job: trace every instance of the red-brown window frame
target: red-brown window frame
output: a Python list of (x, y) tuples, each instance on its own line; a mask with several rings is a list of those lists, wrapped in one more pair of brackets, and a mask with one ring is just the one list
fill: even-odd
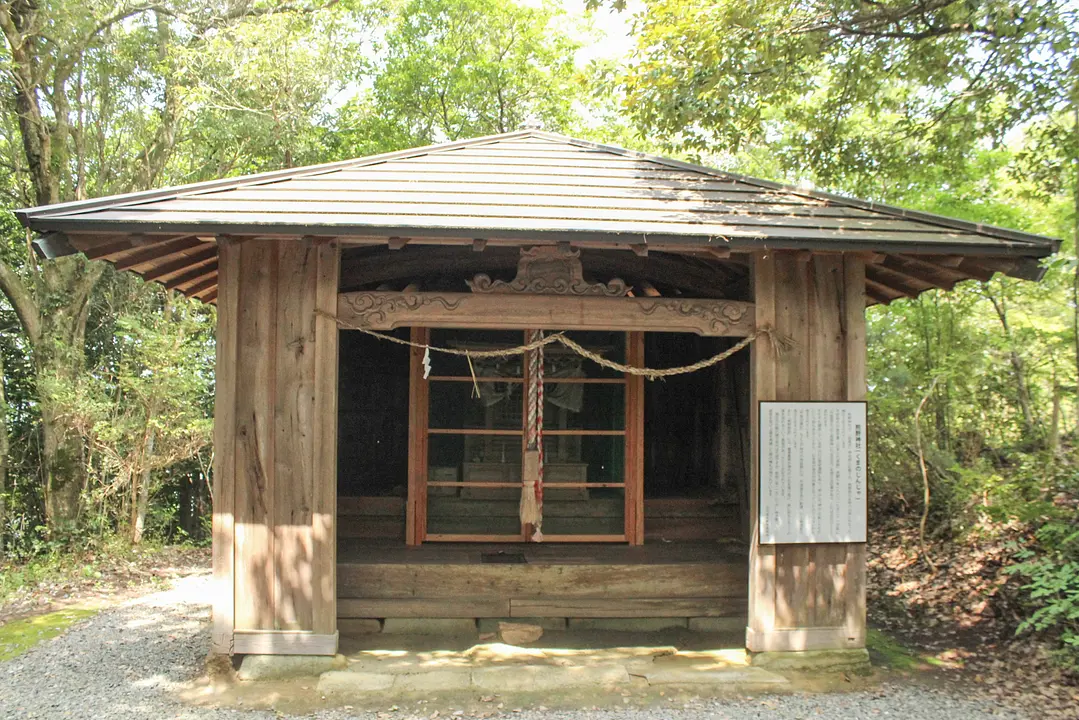
[[(429, 385), (430, 381), (459, 380), (441, 376), (423, 377), (423, 349), (413, 346), (410, 356), (408, 497), (406, 505), (406, 544), (416, 545), (429, 541), (458, 542), (513, 542), (530, 540), (531, 527), (523, 527), (521, 535), (439, 535), (427, 533), (428, 444), (430, 434), (488, 434), (523, 435), (523, 421), (521, 431), (458, 431), (429, 428)], [(623, 535), (546, 535), (544, 542), (621, 542), (637, 545), (643, 544), (644, 532), (643, 493), (643, 378), (638, 375), (626, 375), (624, 381), (625, 420), (622, 431), (584, 430), (548, 431), (549, 435), (603, 435), (624, 437), (624, 483), (608, 483), (559, 484), (559, 487), (585, 487), (616, 486), (623, 487), (625, 500)], [(644, 358), (644, 332), (613, 329), (612, 332), (625, 332), (627, 365), (643, 366)], [(430, 342), (430, 328), (412, 327), (410, 335), (411, 342), (423, 345)], [(485, 487), (499, 487), (499, 484), (484, 483)], [(584, 379), (584, 383), (595, 382), (600, 379)], [(527, 383), (527, 368), (521, 381)]]

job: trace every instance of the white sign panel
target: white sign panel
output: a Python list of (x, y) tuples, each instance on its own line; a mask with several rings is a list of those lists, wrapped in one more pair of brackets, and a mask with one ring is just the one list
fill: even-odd
[(865, 542), (867, 530), (867, 503), (866, 404), (862, 402), (761, 402), (759, 409), (759, 510), (760, 544)]

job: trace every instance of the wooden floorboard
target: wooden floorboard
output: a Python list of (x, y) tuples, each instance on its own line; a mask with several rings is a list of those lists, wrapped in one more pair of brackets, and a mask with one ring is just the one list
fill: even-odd
[(410, 547), (403, 545), (400, 541), (358, 540), (340, 539), (338, 551), (339, 565), (393, 564), (482, 565), (484, 555), (500, 554), (522, 554), (529, 565), (611, 564), (622, 565), (680, 564), (745, 565), (748, 554), (743, 543), (733, 540), (714, 542), (655, 542), (636, 547), (622, 544), (570, 543), (431, 543)]
[[(747, 566), (744, 548), (732, 543), (655, 543), (642, 546), (585, 544), (427, 544), (416, 547), (370, 541), (345, 543), (339, 553), (338, 576), (339, 618), (432, 617), (573, 617), (616, 618), (653, 617), (737, 617), (746, 614)], [(484, 562), (484, 555), (491, 559), (517, 559), (525, 562)]]
[(510, 616), (520, 618), (539, 617), (612, 618), (667, 617), (740, 617), (746, 614), (746, 598), (728, 598), (648, 598), (514, 599), (510, 601)]
[(343, 598), (338, 600), (338, 618), (402, 618), (406, 617), (443, 618), (510, 617), (510, 600), (497, 598), (396, 598), (392, 599), (364, 598)]

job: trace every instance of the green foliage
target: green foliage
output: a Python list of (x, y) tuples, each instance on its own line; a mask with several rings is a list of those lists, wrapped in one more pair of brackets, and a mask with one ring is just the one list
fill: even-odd
[(174, 46), (167, 59), (177, 77), (202, 79), (198, 82), (179, 85), (179, 104), (186, 109), (191, 130), (175, 166), (187, 181), (325, 162), (327, 137), (321, 127), (332, 115), (332, 104), (356, 77), (361, 67), (361, 50), (366, 30), (365, 17), (340, 7), (314, 14), (276, 13), (254, 16), (226, 25), (199, 43)]
[(1079, 671), (1079, 522), (1073, 508), (1071, 513), (1056, 513), (1054, 517), (1039, 528), (1035, 536), (1036, 547), (1020, 549), (1016, 554), (1018, 563), (1008, 568), (1008, 572), (1022, 576), (1027, 582), (1022, 588), (1027, 592), (1032, 611), (1019, 625), (1017, 632), (1049, 632), (1058, 637), (1063, 645), (1058, 657), (1071, 669)]
[(379, 113), (393, 122), (402, 141), (414, 146), (442, 140), (454, 140), (521, 129), (527, 123), (539, 123), (547, 130), (566, 131), (578, 122), (573, 102), (582, 96), (583, 87), (572, 57), (578, 46), (557, 24), (567, 20), (552, 4), (533, 6), (495, 0), (412, 0), (404, 6), (384, 42), (384, 58), (373, 67), (373, 102)]
[(993, 0), (984, 2), (893, 0), (865, 3), (842, 0), (743, 0), (737, 1), (649, 0), (634, 22), (638, 53), (624, 71), (625, 105), (644, 132), (662, 137), (672, 146), (698, 152), (737, 151), (763, 145), (780, 160), (785, 171), (843, 186), (880, 179), (895, 182), (918, 177), (924, 167), (961, 165), (968, 150), (1053, 107), (1069, 95), (1075, 78), (1071, 59), (1077, 28), (1074, 8), (1059, 0)]

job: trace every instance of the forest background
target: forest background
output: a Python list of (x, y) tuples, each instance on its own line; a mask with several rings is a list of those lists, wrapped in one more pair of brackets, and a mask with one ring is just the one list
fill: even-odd
[(1075, 254), (1079, 203), (1079, 9), (1064, 0), (698, 0), (590, 1), (587, 5), (503, 0), (313, 0), (308, 4), (257, 0), (0, 0), (0, 423), (0, 594), (89, 551), (119, 553), (138, 543), (205, 543), (209, 540), (214, 309), (81, 256), (47, 262), (37, 257), (11, 209), (346, 158), (539, 125), (548, 130), (675, 156), (749, 174), (1062, 238), (1040, 284), (997, 277), (869, 309), (871, 509), (876, 526), (910, 540), (912, 563), (926, 573), (940, 573), (933, 556), (949, 545), (1003, 547), (1002, 570), (1012, 580), (1020, 610), (1011, 627), (1048, 640), (1064, 667), (1079, 668), (1079, 269)]

